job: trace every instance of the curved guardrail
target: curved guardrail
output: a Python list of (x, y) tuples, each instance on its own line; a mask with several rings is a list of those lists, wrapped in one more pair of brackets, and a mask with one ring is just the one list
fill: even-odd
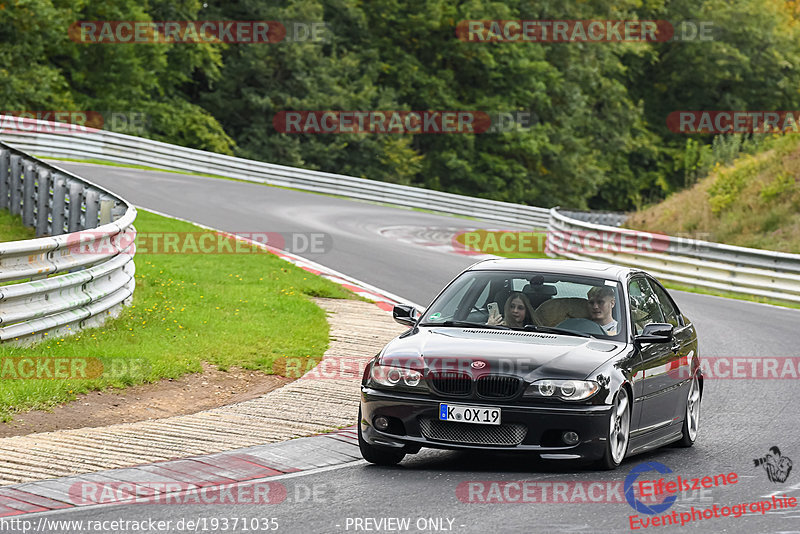
[[(800, 303), (800, 255), (773, 252), (647, 233), (618, 228), (625, 218), (621, 214), (559, 211), (481, 199), (329, 173), (312, 171), (237, 158), (110, 132), (84, 128), (72, 135), (47, 132), (47, 126), (55, 124), (44, 121), (14, 118), (17, 124), (29, 124), (31, 128), (3, 132), (3, 138), (17, 146), (44, 156), (86, 158), (211, 174), (312, 191), (478, 218), (491, 221), (548, 230), (548, 254), (567, 258), (607, 261), (646, 269), (663, 279), (681, 284)], [(70, 131), (62, 126), (59, 131)]]
[(628, 214), (615, 212), (593, 211), (587, 211), (563, 210), (559, 209), (560, 213), (565, 216), (574, 219), (595, 224), (619, 227), (625, 222)]
[(800, 255), (754, 249), (650, 233), (596, 224), (571, 218), (553, 208), (550, 213), (547, 253), (551, 256), (559, 256), (567, 258), (610, 262), (645, 269), (661, 279), (694, 287), (714, 289), (795, 303), (800, 303)]
[[(11, 124), (17, 124), (21, 128), (2, 132), (3, 139), (17, 147), (44, 156), (104, 160), (117, 163), (134, 164), (174, 170), (211, 174), (254, 182), (287, 187), (363, 200), (388, 203), (405, 207), (427, 209), (455, 215), (474, 217), (504, 224), (525, 225), (544, 230), (548, 221), (548, 209), (477, 198), (331, 173), (308, 170), (272, 164), (193, 149), (137, 137), (89, 128), (75, 128), (39, 120), (15, 117)], [(73, 134), (47, 133), (48, 127), (51, 131), (76, 132)]]
[(8, 209), (12, 214), (21, 215), (23, 224), (36, 228), (37, 239), (0, 243), (0, 311), (0, 342), (30, 343), (44, 338), (69, 334), (88, 326), (97, 326), (110, 316), (116, 316), (134, 292), (135, 208), (116, 195), (79, 177), (48, 164), (4, 143), (0, 143), (0, 209)]

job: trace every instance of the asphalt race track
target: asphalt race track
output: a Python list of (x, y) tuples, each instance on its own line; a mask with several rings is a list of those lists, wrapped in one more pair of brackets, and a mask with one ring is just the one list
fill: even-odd
[[(282, 479), (290, 497), (280, 505), (144, 505), (110, 506), (48, 514), (51, 519), (96, 519), (277, 518), (279, 532), (316, 533), (355, 532), (447, 532), (470, 533), (631, 532), (630, 516), (638, 513), (624, 500), (610, 492), (611, 502), (594, 502), (577, 494), (548, 503), (537, 502), (548, 483), (602, 481), (604, 489), (622, 483), (631, 470), (643, 462), (660, 462), (685, 479), (737, 472), (738, 484), (681, 494), (668, 513), (690, 511), (692, 507), (730, 506), (758, 501), (777, 493), (800, 499), (800, 465), (796, 465), (785, 483), (771, 482), (753, 460), (764, 456), (773, 445), (796, 463), (800, 461), (800, 417), (797, 379), (706, 379), (698, 441), (692, 449), (664, 448), (627, 459), (616, 472), (601, 472), (562, 463), (545, 462), (511, 454), (493, 455), (424, 450), (393, 469), (356, 462)], [(323, 232), (331, 236), (332, 248), (320, 254), (298, 254), (424, 306), (443, 285), (475, 259), (430, 246), (431, 242), (446, 244), (452, 228), (499, 227), (486, 223), (240, 182), (92, 165), (55, 163), (120, 194), (133, 204), (233, 232)], [(800, 311), (673, 291), (680, 307), (698, 326), (701, 357), (800, 357)], [(800, 532), (800, 508), (697, 521), (682, 528), (700, 532)], [(499, 482), (537, 483), (539, 489), (523, 499), (516, 490), (499, 499), (526, 502), (478, 503), (458, 484), (481, 481), (486, 489)], [(678, 528), (635, 524), (644, 532), (674, 532)], [(408, 527), (389, 518), (409, 519)], [(639, 514), (641, 520), (655, 516)]]

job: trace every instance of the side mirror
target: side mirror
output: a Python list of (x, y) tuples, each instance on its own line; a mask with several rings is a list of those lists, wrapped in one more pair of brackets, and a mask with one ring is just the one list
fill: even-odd
[(674, 326), (668, 323), (651, 323), (644, 326), (643, 333), (634, 337), (635, 343), (666, 343), (672, 341)]
[(413, 327), (415, 324), (419, 315), (419, 311), (411, 305), (395, 305), (393, 309), (393, 317), (396, 322), (403, 325)]

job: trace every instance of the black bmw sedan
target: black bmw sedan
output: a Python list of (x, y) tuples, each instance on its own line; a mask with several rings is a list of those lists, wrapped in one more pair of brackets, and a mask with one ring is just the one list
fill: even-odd
[(606, 469), (615, 469), (625, 457), (674, 442), (691, 447), (697, 436), (703, 383), (695, 328), (658, 281), (644, 271), (599, 263), (562, 260), (500, 259), (478, 262), (457, 276), (422, 314), (410, 306), (395, 306), (394, 319), (411, 328), (391, 342), (366, 365), (362, 380), (358, 430), (361, 455), (372, 464), (393, 465), (422, 447), (534, 453), (545, 459), (589, 460)]

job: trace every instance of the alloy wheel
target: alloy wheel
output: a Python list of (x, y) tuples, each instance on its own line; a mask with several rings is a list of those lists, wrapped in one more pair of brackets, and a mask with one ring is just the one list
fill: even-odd
[(688, 436), (691, 441), (695, 441), (699, 428), (700, 406), (700, 396), (701, 398), (699, 383), (697, 376), (694, 376), (691, 382), (688, 395), (686, 412)]
[(610, 419), (609, 442), (612, 459), (617, 464), (621, 463), (627, 450), (629, 436), (630, 418), (629, 403), (627, 391), (624, 388), (620, 390), (615, 399), (612, 412)]

